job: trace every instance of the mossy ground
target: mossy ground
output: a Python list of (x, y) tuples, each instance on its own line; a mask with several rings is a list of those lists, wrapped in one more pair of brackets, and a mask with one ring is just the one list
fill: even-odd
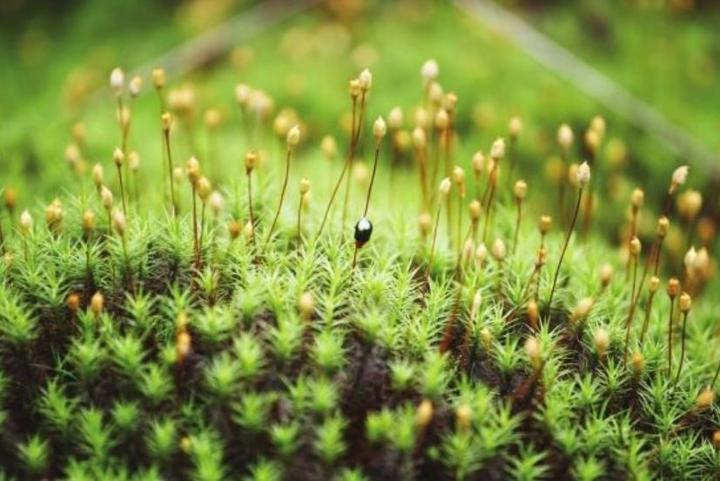
[[(153, 214), (136, 215), (136, 204), (129, 203), (126, 252), (117, 234), (109, 235), (101, 215), (90, 237), (81, 228), (86, 207), (102, 212), (97, 196), (65, 197), (63, 223), (50, 228), (38, 223), (26, 237), (16, 230), (8, 240), (6, 262), (2, 264), (2, 455), (6, 477), (22, 479), (44, 476), (73, 479), (374, 479), (533, 479), (714, 478), (719, 459), (710, 440), (718, 422), (716, 408), (697, 409), (696, 396), (709, 379), (716, 361), (707, 346), (715, 331), (712, 302), (698, 302), (689, 315), (687, 358), (678, 384), (666, 373), (667, 296), (661, 294), (654, 304), (647, 341), (638, 347), (639, 320), (633, 329), (630, 352), (641, 352), (646, 362), (640, 371), (624, 363), (624, 324), (629, 306), (629, 284), (615, 255), (594, 238), (572, 240), (551, 315), (542, 315), (538, 332), (529, 327), (525, 306), (534, 289), (526, 289), (540, 239), (533, 217), (524, 219), (516, 252), (502, 261), (469, 262), (461, 287), (455, 280), (456, 249), (449, 246), (443, 224), (429, 279), (424, 276), (430, 243), (419, 240), (413, 221), (394, 219), (384, 211), (389, 191), (374, 199), (369, 213), (376, 222), (374, 239), (361, 251), (358, 266), (352, 270), (351, 226), (340, 226), (338, 208), (325, 235), (316, 242), (313, 235), (320, 219), (315, 207), (307, 213), (305, 243), (298, 239), (294, 214), (298, 198), (291, 194), (278, 232), (266, 246), (263, 241), (279, 188), (270, 174), (256, 199), (256, 240), (228, 235), (227, 222), (247, 215), (244, 185), (228, 193), (225, 211), (206, 218), (201, 268), (195, 267), (187, 182), (179, 183), (181, 214), (175, 219), (158, 206)], [(548, 262), (540, 278), (540, 310), (543, 314), (563, 235), (557, 228), (548, 240)], [(491, 237), (511, 240), (515, 210), (500, 206)], [(537, 336), (544, 365), (540, 371), (531, 367), (523, 347), (528, 336)], [(588, 318), (572, 322), (573, 307), (585, 296), (596, 300)], [(185, 328), (192, 338), (192, 352), (179, 361), (176, 335)], [(602, 290), (598, 271), (608, 261), (616, 263), (616, 277)], [(600, 358), (593, 337), (600, 327), (609, 331), (609, 350)], [(450, 322), (455, 325), (450, 349), (443, 354), (437, 349)], [(310, 315), (297, 304), (304, 293), (311, 293), (314, 305)], [(420, 423), (418, 405), (430, 401), (433, 415)], [(96, 291), (105, 297), (101, 312), (89, 305)], [(79, 306), (67, 306), (70, 295), (79, 294)], [(479, 310), (471, 308), (478, 292), (482, 299)], [(362, 199), (357, 195), (350, 212), (356, 211)]]
[[(190, 184), (184, 174), (176, 180), (179, 214), (171, 214), (157, 100), (151, 91), (134, 101), (129, 147), (143, 158), (137, 174), (124, 167), (128, 209), (120, 234), (89, 176), (94, 159), (105, 159), (102, 183), (114, 193), (113, 212), (121, 212), (121, 194), (110, 152), (120, 137), (112, 110), (114, 98), (86, 113), (87, 143), (78, 145), (88, 170), (73, 173), (62, 163), (32, 172), (49, 178), (40, 190), (59, 199), (34, 197), (26, 162), (12, 163), (21, 201), (2, 212), (4, 262), (0, 269), (0, 479), (364, 480), (487, 479), (717, 479), (720, 465), (714, 438), (720, 413), (706, 390), (714, 375), (718, 297), (713, 286), (711, 260), (697, 280), (687, 273), (682, 258), (690, 244), (700, 244), (712, 253), (717, 238), (697, 235), (697, 215), (688, 219), (671, 203), (671, 229), (663, 248), (660, 289), (652, 302), (647, 337), (639, 343), (648, 297), (643, 286), (627, 346), (625, 325), (631, 305), (632, 274), (623, 257), (630, 187), (636, 185), (622, 163), (611, 162), (614, 133), (603, 141), (590, 183), (596, 206), (589, 229), (579, 222), (570, 241), (551, 306), (548, 301), (577, 189), (567, 184), (565, 202), (558, 204), (558, 184), (546, 178), (544, 157), (560, 153), (552, 139), (566, 112), (580, 138), (597, 106), (566, 98), (560, 111), (548, 108), (558, 96), (542, 96), (534, 88), (493, 112), (489, 122), (458, 62), (441, 62), (441, 81), (451, 91), (459, 80), (460, 99), (452, 163), (466, 167), (466, 197), (458, 204), (458, 184), (451, 188), (452, 223), (442, 207), (436, 249), (431, 255), (431, 233), (418, 233), (417, 217), (423, 209), (413, 149), (402, 150), (391, 169), (391, 134), (385, 139), (369, 211), (375, 232), (353, 268), (353, 224), (362, 213), (372, 158), (371, 120), (398, 104), (405, 108), (405, 129), (414, 127), (412, 109), (424, 92), (418, 80), (391, 66), (411, 64), (415, 73), (427, 53), (382, 57), (377, 69), (343, 223), (343, 189), (322, 235), (317, 237), (322, 215), (344, 160), (349, 105), (344, 81), (353, 71), (349, 46), (321, 54), (297, 52), (295, 38), (341, 39), (345, 31), (311, 18), (284, 41), (283, 52), (300, 63), (268, 62), (276, 37), (255, 44), (256, 67), (243, 71), (253, 86), (264, 87), (264, 75), (281, 104), (294, 106), (304, 135), (292, 161), (288, 193), (276, 231), (268, 235), (283, 180), (285, 132), (274, 133), (270, 117), (251, 135), (231, 100), (236, 73), (230, 69), (198, 73), (193, 129), (177, 111), (171, 137), (176, 167), (193, 153), (225, 202), (217, 209), (200, 202), (201, 254), (195, 252)], [(497, 197), (486, 237), (482, 235), (485, 212), (471, 254), (458, 261), (468, 226), (467, 204), (487, 187), (487, 171), (475, 184), (469, 159), (476, 149), (488, 151), (494, 134), (506, 135), (506, 119), (529, 105), (542, 116), (524, 115), (513, 176), (502, 158)], [(655, 221), (673, 164), (643, 158), (630, 172), (656, 174), (637, 227), (642, 242), (641, 273), (655, 240)], [(695, 300), (688, 316), (684, 364), (676, 382), (683, 338), (682, 319), (676, 305), (672, 319), (666, 285), (670, 276), (678, 276)], [(243, 158), (248, 148), (258, 148), (262, 160), (253, 173), (254, 235), (242, 230), (250, 216)], [(548, 256), (537, 279), (532, 276), (541, 242), (537, 218), (549, 213), (554, 223), (545, 241)], [(517, 212), (511, 183), (522, 176), (529, 183), (516, 247), (513, 242)], [(339, 140), (339, 157), (329, 162), (317, 145), (328, 130)], [(201, 121), (206, 108), (219, 106), (224, 122), (211, 133)], [(51, 135), (38, 143), (40, 158), (67, 145)], [(297, 186), (303, 176), (311, 178), (311, 194), (302, 208)], [(294, 70), (306, 70), (313, 65), (304, 89), (293, 89)], [(448, 11), (433, 10), (437, 28), (449, 35)], [(718, 219), (711, 199), (698, 216), (710, 223)], [(551, 93), (564, 90), (554, 78), (535, 79)], [(381, 19), (366, 26), (365, 37), (387, 30)], [(451, 44), (435, 51), (440, 57), (462, 54)], [(614, 275), (604, 287), (600, 272), (613, 265)], [(571, 162), (589, 153), (576, 143)], [(408, 28), (397, 35), (413, 45), (414, 34)], [(538, 302), (538, 325), (528, 309), (532, 301)], [(20, 220), (25, 207), (34, 220), (32, 227)], [(668, 346), (673, 346), (673, 371), (668, 373)], [(489, 254), (475, 255), (483, 237)], [(690, 184), (706, 185), (691, 169)], [(421, 14), (407, 25), (427, 25)], [(508, 253), (492, 247), (500, 239)], [(518, 71), (533, 70), (523, 60)], [(88, 227), (87, 209), (96, 215)], [(300, 210), (302, 235), (296, 229)]]

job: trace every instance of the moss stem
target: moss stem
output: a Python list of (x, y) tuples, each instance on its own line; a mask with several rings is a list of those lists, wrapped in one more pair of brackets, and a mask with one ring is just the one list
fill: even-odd
[(373, 188), (376, 175), (381, 144), (381, 140), (377, 140), (376, 145), (373, 166), (371, 177), (367, 193), (365, 205), (363, 213), (363, 217), (366, 217), (368, 212)]
[(299, 241), (299, 245), (303, 244), (302, 221), (302, 217), (303, 201), (304, 195), (300, 194), (298, 207), (297, 214), (297, 233)]
[(199, 265), (199, 241), (198, 234), (197, 211), (197, 200), (196, 189), (195, 184), (192, 184), (192, 218), (193, 230), (194, 252), (195, 256), (194, 265), (196, 269)]
[(651, 316), (652, 306), (654, 298), (655, 292), (650, 292), (645, 309), (645, 313), (644, 320), (641, 331), (640, 340), (640, 344), (642, 344), (648, 329), (650, 316)]
[(717, 380), (720, 375), (720, 363), (718, 363), (718, 366), (713, 377), (710, 387), (714, 389), (715, 383), (716, 385)]
[(442, 205), (438, 203), (433, 230), (433, 234), (426, 275), (427, 278), (429, 278), (431, 268), (433, 263), (436, 246), (438, 230)]
[(578, 195), (571, 222), (566, 235), (563, 247), (554, 276), (552, 287), (546, 311), (547, 315), (549, 315), (551, 311), (554, 294), (563, 260), (567, 250), (571, 236), (572, 236), (575, 224), (576, 223), (582, 199), (584, 189), (581, 185), (578, 190)]
[(288, 146), (286, 157), (286, 162), (284, 178), (280, 197), (275, 215), (272, 223), (268, 231), (267, 238), (266, 236), (265, 246), (267, 246), (271, 240), (272, 236), (282, 209), (289, 179), (290, 163), (292, 155), (293, 148), (290, 146)]
[(170, 132), (169, 128), (164, 128), (163, 131), (164, 141), (168, 164), (168, 171), (169, 179), (171, 202), (173, 217), (176, 217), (178, 214), (178, 206), (176, 200), (174, 185), (173, 174), (173, 170), (174, 170), (172, 158), (170, 142)]
[(639, 258), (637, 256), (631, 255), (631, 261), (633, 265), (632, 285), (630, 295), (630, 307), (627, 320), (626, 318), (626, 330), (624, 352), (623, 358), (626, 365), (627, 363), (627, 359), (631, 327), (634, 319), (635, 308), (637, 304), (634, 300), (634, 295), (636, 287)]
[(561, 156), (561, 167), (559, 180), (558, 185), (558, 211), (561, 219), (565, 220), (565, 214), (566, 210), (565, 205), (565, 196), (568, 173), (568, 154), (567, 149), (563, 148)]
[(348, 158), (347, 169), (347, 173), (344, 199), (341, 222), (341, 230), (344, 226), (346, 221), (351, 189), (352, 166), (354, 159), (357, 146), (364, 119), (365, 109), (365, 93), (362, 93), (360, 100), (360, 107), (358, 115), (358, 119), (356, 124), (354, 136), (351, 143), (351, 154)]
[(123, 213), (127, 218), (127, 205), (123, 177), (122, 168), (122, 164), (117, 164), (117, 171), (119, 182), (120, 191), (121, 197), (121, 204), (123, 209)]
[(457, 251), (458, 259), (462, 254), (463, 245), (462, 234), (462, 219), (463, 197), (463, 193), (461, 188), (458, 188), (457, 195), (457, 214), (456, 231), (457, 247)]
[[(443, 133), (444, 160), (445, 172), (445, 177), (451, 177), (452, 173), (451, 162), (451, 153), (452, 125), (452, 116), (449, 114), (448, 126)], [(453, 247), (454, 241), (454, 237), (452, 234), (452, 223), (453, 219), (452, 206), (452, 196), (447, 196), (445, 200), (447, 215), (447, 233), (451, 248)], [(461, 194), (458, 191), (458, 199)], [(456, 242), (460, 243), (459, 237)]]
[(522, 216), (522, 199), (517, 198), (517, 216), (514, 234), (513, 241), (512, 252), (513, 256), (515, 254), (518, 242), (518, 239)]
[(429, 206), (429, 199), (427, 181), (427, 151), (425, 147), (416, 149), (416, 157), (419, 169), (420, 190), (422, 197), (422, 210), (423, 212), (427, 210)]
[(319, 239), (323, 231), (333, 204), (342, 183), (342, 181), (350, 166), (355, 153), (356, 141), (355, 131), (357, 122), (356, 119), (357, 101), (356, 97), (352, 97), (352, 121), (350, 139), (350, 145), (345, 163), (338, 179), (332, 191), (331, 196), (326, 207), (321, 224), (315, 239)]
[(487, 238), (489, 231), (489, 225), (491, 217), (491, 212), (494, 201), (497, 183), (497, 175), (499, 158), (494, 165), (493, 168), (488, 177), (488, 183), (487, 200), (485, 208), (485, 217), (483, 233), (483, 242), (487, 243), (488, 239)]
[(677, 373), (675, 383), (677, 385), (679, 381), (682, 369), (684, 362), (685, 355), (686, 335), (686, 328), (688, 312), (683, 312), (682, 328), (681, 347), (681, 354)]
[[(638, 213), (637, 207), (633, 206), (631, 211), (630, 230), (628, 240), (627, 242), (628, 250), (629, 251), (632, 240), (635, 235), (636, 237), (636, 229)], [(626, 278), (630, 277), (631, 269), (632, 256), (628, 256), (628, 259), (626, 265)]]
[(671, 298), (670, 311), (668, 321), (668, 377), (672, 376), (672, 357), (673, 325), (673, 321), (674, 305), (675, 301), (674, 298)]
[(206, 215), (206, 204), (207, 203), (203, 202), (201, 210), (200, 223), (199, 235), (198, 258), (198, 266), (200, 266), (201, 260), (201, 256), (203, 248), (204, 240), (205, 227)]
[[(255, 223), (253, 210), (252, 189), (252, 171), (248, 169), (247, 173), (248, 191), (248, 203), (249, 219), (250, 223), (254, 232), (255, 227)], [(255, 237), (254, 234), (251, 238), (251, 242), (255, 245)]]

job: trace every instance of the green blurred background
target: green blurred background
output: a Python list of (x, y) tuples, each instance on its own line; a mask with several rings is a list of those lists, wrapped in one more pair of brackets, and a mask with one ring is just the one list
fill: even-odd
[[(207, 133), (202, 127), (203, 111), (216, 107), (224, 120), (215, 135), (216, 160), (227, 179), (240, 176), (245, 142), (233, 90), (238, 81), (265, 90), (274, 100), (273, 116), (285, 108), (294, 109), (306, 128), (303, 160), (316, 177), (327, 175), (313, 162), (320, 139), (327, 133), (336, 134), (343, 149), (343, 117), (348, 115), (347, 80), (367, 65), (375, 72), (369, 116), (386, 115), (395, 104), (405, 108), (407, 127), (411, 127), (412, 107), (419, 103), (423, 92), (418, 69), (428, 57), (438, 60), (442, 87), (459, 95), (457, 162), (467, 167), (474, 150), (487, 150), (494, 137), (506, 135), (509, 118), (518, 115), (525, 126), (517, 148), (520, 164), (515, 174), (529, 179), (540, 210), (552, 207), (552, 158), (559, 154), (554, 138), (559, 123), (569, 122), (579, 140), (594, 115), (601, 114), (607, 121), (607, 133), (597, 165), (598, 193), (603, 196), (598, 215), (609, 238), (616, 239), (632, 187), (645, 186), (650, 206), (659, 206), (673, 168), (685, 162), (691, 165), (690, 185), (705, 192), (702, 215), (715, 225), (718, 217), (718, 170), (686, 154), (674, 152), (630, 119), (620, 117), (583, 93), (583, 89), (539, 64), (514, 44), (512, 37), (494, 31), (456, 5), (472, 2), (325, 0), (300, 9), (301, 2), (265, 2), (218, 0), (80, 0), (67, 2), (10, 0), (0, 4), (0, 110), (3, 120), (0, 130), (0, 184), (17, 188), (22, 203), (44, 202), (72, 187), (74, 177), (65, 160), (65, 148), (72, 140), (72, 125), (81, 121), (87, 130), (86, 165), (100, 162), (110, 168), (112, 148), (118, 143), (113, 97), (106, 84), (110, 70), (120, 64), (127, 72), (235, 18), (246, 20), (229, 35), (229, 50), (202, 56), (188, 73), (170, 79), (170, 89), (193, 85), (197, 126), (189, 143), (178, 139), (179, 160), (208, 147)], [(524, 1), (498, 3), (657, 110), (714, 156), (720, 157), (720, 138), (717, 134), (720, 102), (718, 21), (720, 10), (714, 3), (688, 0), (627, 0)], [(149, 78), (145, 78), (145, 92), (135, 104), (131, 147), (141, 155), (144, 179), (161, 176), (158, 106)], [(652, 216), (646, 216), (646, 231), (652, 231)], [(143, 182), (141, 189), (157, 190), (152, 183)], [(578, 147), (573, 160), (581, 160), (584, 151)]]

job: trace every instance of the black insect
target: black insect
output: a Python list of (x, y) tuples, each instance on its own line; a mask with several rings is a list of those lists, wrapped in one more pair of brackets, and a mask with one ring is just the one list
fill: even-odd
[(355, 227), (354, 238), (358, 247), (361, 247), (370, 240), (373, 230), (373, 226), (370, 220), (366, 217), (362, 217), (356, 224)]

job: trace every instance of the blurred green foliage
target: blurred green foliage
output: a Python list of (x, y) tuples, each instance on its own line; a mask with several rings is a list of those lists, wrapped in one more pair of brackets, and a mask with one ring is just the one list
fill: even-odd
[[(429, 57), (440, 63), (440, 82), (446, 90), (459, 94), (456, 162), (467, 167), (473, 151), (487, 149), (494, 137), (506, 135), (508, 119), (520, 115), (525, 126), (518, 148), (520, 165), (514, 175), (539, 180), (546, 176), (547, 159), (559, 155), (554, 136), (559, 123), (569, 122), (579, 140), (594, 114), (605, 116), (609, 128), (596, 173), (608, 202), (599, 217), (625, 207), (632, 188), (640, 184), (648, 190), (648, 204), (658, 207), (672, 169), (693, 159), (678, 158), (634, 125), (612, 114), (557, 76), (538, 65), (507, 41), (485, 30), (477, 21), (446, 3), (404, 1), (393, 3), (369, 2), (364, 10), (348, 12), (350, 2), (330, 1), (271, 27), (240, 45), (223, 60), (212, 63), (185, 78), (172, 80), (170, 88), (191, 84), (195, 90), (198, 124), (205, 109), (218, 107), (226, 120), (217, 133), (217, 161), (223, 169), (237, 167), (246, 146), (240, 134), (240, 121), (232, 91), (238, 81), (266, 91), (275, 99), (275, 113), (286, 107), (294, 108), (308, 129), (306, 146), (314, 146), (325, 133), (342, 134), (341, 120), (350, 110), (345, 87), (347, 80), (368, 65), (376, 76), (369, 116), (386, 115), (395, 104), (405, 108), (407, 126), (412, 126), (412, 109), (423, 97), (418, 67)], [(110, 165), (112, 149), (118, 141), (112, 96), (105, 86), (110, 69), (118, 64), (129, 70), (244, 7), (215, 0), (199, 3), (213, 12), (198, 20), (197, 1), (170, 6), (161, 2), (121, 2), (116, 13), (110, 3), (85, 2), (63, 15), (52, 29), (45, 29), (49, 16), (39, 16), (38, 27), (5, 34), (12, 40), (0, 46), (4, 51), (2, 109), (8, 119), (0, 133), (0, 176), (18, 188), (24, 201), (39, 193), (46, 199), (65, 189), (72, 176), (62, 158), (74, 122), (83, 121), (88, 131), (87, 164), (99, 162)], [(670, 116), (711, 146), (716, 148), (712, 117), (717, 110), (717, 82), (712, 67), (714, 10), (677, 14), (667, 10), (647, 11), (616, 2), (545, 3), (516, 8), (550, 35)], [(136, 102), (131, 145), (143, 158), (142, 173), (153, 178), (162, 169), (157, 121), (158, 107), (147, 78), (145, 94)], [(692, 172), (689, 183), (706, 190), (704, 213), (715, 217), (719, 204), (709, 179), (703, 172)], [(193, 141), (179, 140), (179, 159), (206, 151), (205, 131), (197, 127)], [(539, 208), (548, 208), (554, 196), (547, 195)], [(580, 161), (584, 154), (579, 148), (572, 159)]]

